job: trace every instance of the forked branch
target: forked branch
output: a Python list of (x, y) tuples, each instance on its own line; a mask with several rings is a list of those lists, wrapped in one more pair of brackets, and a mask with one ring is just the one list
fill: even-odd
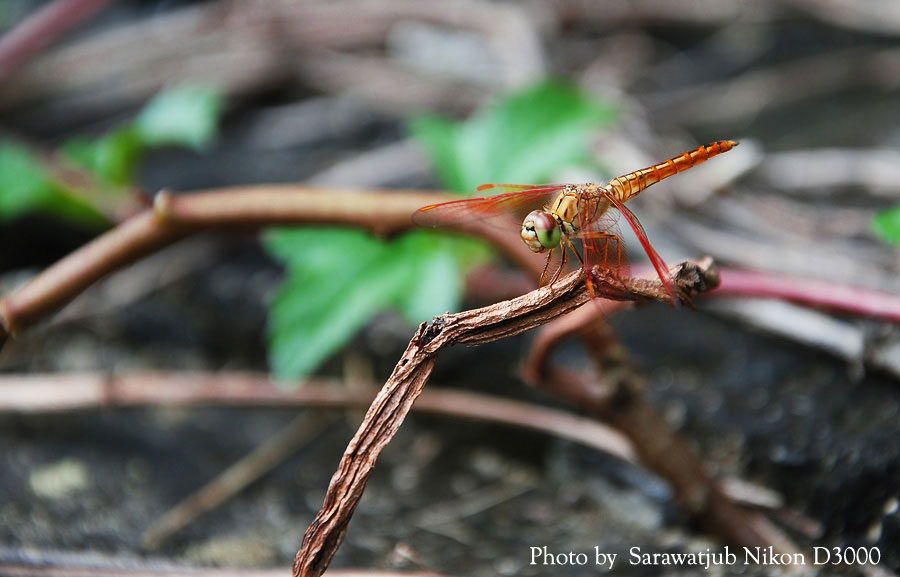
[[(353, 513), (362, 495), (378, 456), (397, 431), (428, 380), (438, 353), (445, 347), (458, 343), (476, 345), (515, 335), (548, 322), (586, 303), (590, 298), (581, 271), (570, 274), (551, 286), (542, 287), (517, 298), (482, 308), (436, 317), (431, 323), (420, 326), (391, 375), (369, 408), (357, 432), (350, 442), (332, 479), (322, 508), (308, 529), (294, 561), (293, 572), (295, 577), (318, 577), (324, 573), (342, 541)], [(595, 270), (593, 277), (595, 290), (622, 300), (671, 302), (671, 298), (660, 280), (628, 279), (623, 282)], [(713, 262), (707, 261), (702, 265), (686, 262), (672, 270), (677, 288), (689, 295), (714, 288), (718, 278)]]

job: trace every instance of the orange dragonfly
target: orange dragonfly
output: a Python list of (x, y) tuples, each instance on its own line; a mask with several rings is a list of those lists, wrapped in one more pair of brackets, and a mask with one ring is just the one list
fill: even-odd
[[(559, 249), (559, 265), (548, 284), (553, 284), (561, 276), (570, 251), (577, 258), (589, 280), (591, 271), (596, 265), (620, 279), (628, 274), (627, 259), (616, 223), (620, 214), (634, 232), (675, 304), (679, 302), (668, 267), (649, 241), (637, 217), (625, 206), (626, 202), (653, 184), (730, 150), (739, 143), (729, 140), (710, 143), (655, 165), (615, 178), (605, 185), (591, 183), (583, 184), (522, 185), (488, 184), (479, 186), (478, 190), (500, 189), (510, 191), (494, 196), (453, 201), (424, 207), (414, 212), (413, 221), (422, 226), (445, 226), (451, 223), (483, 219), (510, 213), (521, 213), (533, 209), (525, 216), (520, 233), (523, 241), (535, 253), (549, 252), (540, 280), (542, 286), (555, 251)], [(572, 241), (575, 237), (582, 240), (584, 259), (578, 252)], [(593, 282), (586, 284), (593, 295)]]

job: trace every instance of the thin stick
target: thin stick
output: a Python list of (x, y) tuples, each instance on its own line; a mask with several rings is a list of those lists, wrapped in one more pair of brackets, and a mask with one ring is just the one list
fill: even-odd
[[(267, 374), (134, 372), (109, 376), (98, 374), (36, 374), (0, 376), (0, 413), (49, 414), (107, 407), (148, 406), (186, 406), (209, 405), (340, 408), (369, 406), (377, 390), (342, 386), (338, 382), (319, 379), (298, 383), (293, 387), (276, 386)], [(626, 461), (635, 462), (636, 456), (625, 438), (605, 424), (560, 410), (482, 394), (433, 387), (421, 395), (413, 409), (420, 412), (476, 421), (510, 425), (542, 432), (611, 454)]]
[[(410, 216), (418, 207), (452, 198), (436, 192), (347, 191), (338, 189), (280, 185), (241, 187), (194, 193), (176, 197), (166, 192), (158, 194), (153, 208), (135, 216), (62, 259), (0, 302), (0, 347), (9, 335), (16, 335), (66, 304), (96, 281), (154, 251), (190, 234), (205, 230), (293, 224), (334, 224), (360, 227), (379, 235), (393, 234), (412, 227)], [(527, 248), (502, 230), (475, 223), (456, 229), (474, 233), (488, 240), (522, 266), (528, 266), (530, 254)]]

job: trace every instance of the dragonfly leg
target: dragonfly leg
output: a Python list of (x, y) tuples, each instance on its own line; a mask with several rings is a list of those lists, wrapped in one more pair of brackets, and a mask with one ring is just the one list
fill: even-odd
[[(592, 268), (599, 267), (605, 273), (620, 282), (624, 290), (625, 284), (620, 275), (624, 257), (623, 252), (623, 243), (618, 235), (608, 232), (596, 230), (594, 231), (582, 231), (581, 237), (585, 244), (585, 257), (589, 263), (585, 268)], [(615, 247), (611, 252), (610, 243), (615, 243)], [(598, 245), (598, 241), (603, 243), (602, 249)], [(615, 257), (615, 263), (609, 262)], [(586, 275), (590, 274), (586, 269)]]
[(555, 249), (550, 249), (540, 279), (539, 283), (539, 287), (544, 286), (544, 282), (548, 268), (552, 259), (553, 251)]
[(584, 268), (584, 262), (573, 243), (566, 237), (565, 241), (568, 248), (570, 249), (577, 259), (582, 268)]
[(587, 288), (592, 298), (594, 297), (593, 285), (590, 281), (587, 275), (591, 272), (587, 270), (585, 266), (584, 261), (574, 245), (568, 237), (564, 240), (569, 250), (574, 254), (586, 276), (586, 280)]
[(562, 252), (561, 257), (561, 261), (549, 284), (551, 285), (555, 283), (560, 277), (562, 273), (567, 262), (568, 255), (565, 247), (561, 247)]
[[(589, 231), (581, 233), (581, 238), (585, 241), (586, 245), (590, 241), (601, 239), (608, 241), (603, 243), (602, 256), (601, 262), (591, 264), (596, 265), (600, 265), (602, 269), (610, 270), (614, 268), (613, 272), (617, 273), (622, 261), (622, 244), (619, 236), (611, 233), (598, 231)], [(609, 267), (609, 245), (614, 242), (616, 245), (616, 262), (614, 267)], [(592, 255), (597, 252), (596, 244), (593, 244), (594, 249)]]

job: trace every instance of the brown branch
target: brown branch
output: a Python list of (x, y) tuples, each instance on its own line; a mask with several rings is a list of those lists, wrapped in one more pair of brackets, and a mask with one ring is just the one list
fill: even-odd
[[(514, 335), (543, 324), (584, 304), (590, 297), (584, 283), (584, 276), (578, 270), (553, 285), (540, 288), (520, 297), (483, 308), (437, 317), (429, 324), (420, 326), (391, 376), (374, 400), (356, 434), (350, 442), (332, 479), (322, 508), (307, 531), (294, 561), (294, 576), (318, 577), (324, 572), (342, 541), (352, 515), (365, 487), (379, 454), (396, 432), (427, 381), (439, 350), (454, 343), (479, 344)], [(661, 282), (627, 282), (623, 289), (622, 283), (596, 274), (594, 287), (604, 294), (617, 292), (625, 300), (670, 300)], [(684, 264), (677, 278), (679, 288), (697, 267)]]
[(631, 439), (645, 464), (670, 483), (677, 499), (693, 517), (699, 519), (708, 530), (729, 542), (743, 546), (774, 547), (776, 551), (791, 554), (800, 550), (760, 513), (741, 508), (719, 487), (717, 482), (709, 475), (700, 459), (687, 442), (676, 434), (654, 408), (641, 398), (644, 382), (636, 375), (632, 374), (617, 385), (614, 398), (607, 415), (609, 422)]
[[(618, 312), (628, 304), (624, 302), (606, 301), (595, 307), (583, 307), (542, 327), (533, 340), (527, 359), (521, 370), (521, 376), (527, 383), (538, 384), (544, 380), (550, 367), (550, 356), (557, 346), (574, 335), (586, 339), (601, 339), (609, 337), (609, 328), (604, 319)], [(584, 390), (596, 390), (597, 386), (586, 386)]]
[[(144, 406), (152, 405), (177, 406), (209, 405), (300, 406), (327, 408), (369, 407), (377, 391), (363, 388), (351, 388), (320, 379), (298, 383), (296, 387), (277, 387), (268, 375), (136, 372), (109, 376), (98, 374), (37, 374), (0, 376), (0, 413), (44, 414), (104, 407)], [(431, 388), (418, 399), (414, 409), (420, 412), (470, 420), (511, 425), (546, 433), (612, 454), (624, 460), (633, 461), (635, 457), (627, 442), (613, 430), (603, 424), (559, 410), (471, 392)]]
[[(255, 227), (283, 224), (334, 224), (360, 227), (381, 235), (393, 234), (411, 227), (410, 215), (421, 206), (451, 198), (440, 193), (420, 191), (350, 191), (337, 189), (288, 185), (248, 186), (173, 196), (165, 191), (157, 196), (154, 208), (135, 216), (76, 251), (41, 273), (30, 282), (0, 301), (0, 348), (8, 335), (15, 335), (62, 307), (96, 281), (154, 251), (192, 233), (208, 230), (238, 227)], [(487, 240), (520, 267), (534, 275), (539, 275), (541, 264), (509, 230), (517, 228), (513, 223), (503, 226), (490, 226), (477, 222), (455, 227), (458, 231), (476, 235)]]
[(543, 379), (537, 383), (542, 389), (607, 421), (631, 440), (640, 457), (640, 461), (669, 483), (677, 499), (690, 515), (701, 521), (707, 530), (728, 542), (749, 547), (774, 547), (778, 552), (791, 553), (798, 551), (796, 545), (773, 525), (761, 513), (740, 507), (708, 473), (694, 450), (670, 428), (654, 408), (640, 398), (643, 383), (637, 375), (620, 375), (618, 383), (599, 382), (577, 373), (556, 369), (547, 369)]
[[(450, 198), (437, 192), (343, 191), (338, 189), (280, 185), (241, 187), (174, 196), (166, 192), (158, 194), (153, 208), (135, 216), (59, 261), (0, 302), (0, 347), (9, 334), (15, 335), (65, 305), (94, 282), (152, 252), (192, 233), (213, 229), (239, 227), (255, 227), (283, 224), (334, 224), (360, 227), (381, 235), (393, 234), (411, 227), (410, 215), (421, 206)], [(525, 246), (502, 231), (474, 224), (468, 230), (473, 231), (480, 226), (480, 234), (520, 263), (530, 256)]]
[(621, 375), (618, 383), (599, 383), (584, 376), (554, 369), (547, 372), (547, 376), (539, 384), (541, 388), (609, 422), (631, 440), (643, 463), (670, 484), (677, 499), (689, 514), (701, 521), (707, 530), (730, 543), (751, 547), (774, 547), (777, 552), (790, 553), (798, 551), (798, 547), (759, 512), (742, 508), (718, 484), (708, 473), (694, 450), (670, 428), (657, 411), (640, 397), (644, 382), (635, 374)]

